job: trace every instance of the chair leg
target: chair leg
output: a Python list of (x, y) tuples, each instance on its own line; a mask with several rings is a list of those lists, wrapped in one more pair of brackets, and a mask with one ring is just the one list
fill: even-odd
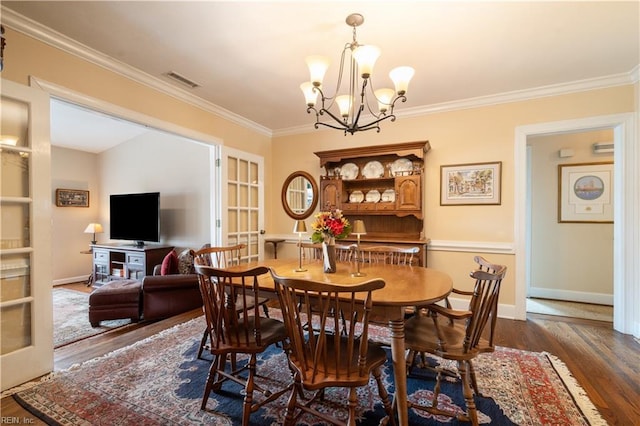
[(347, 426), (356, 426), (356, 408), (358, 403), (357, 400), (357, 394), (356, 387), (352, 387), (349, 389), (348, 408), (348, 412)]
[(469, 370), (471, 378), (471, 382), (473, 390), (477, 396), (482, 397), (483, 395), (479, 392), (479, 388), (478, 388), (476, 376), (474, 366), (472, 360), (468, 361)]
[(214, 359), (210, 366), (209, 371), (206, 382), (202, 401), (201, 406), (201, 410), (205, 410), (208, 399), (210, 394), (213, 389), (213, 385), (217, 374), (217, 368), (218, 360), (215, 356)]
[(396, 425), (395, 417), (392, 405), (389, 399), (389, 395), (382, 381), (381, 374), (381, 369), (377, 368), (372, 372), (376, 381), (379, 395), (383, 404), (384, 409), (388, 416), (388, 420), (386, 424)]
[(254, 381), (255, 374), (256, 368), (256, 354), (252, 354), (249, 361), (248, 368), (249, 373), (246, 381), (245, 390), (245, 395), (243, 405), (243, 418), (242, 422), (243, 426), (249, 426), (250, 417), (252, 410), (253, 399)]
[(197, 356), (197, 359), (202, 359), (202, 354), (204, 349), (205, 349), (209, 334), (209, 328), (207, 327), (204, 332), (201, 340), (200, 345)]
[(467, 361), (458, 361), (458, 367), (459, 371), (463, 388), (463, 394), (465, 399), (467, 411), (467, 415), (469, 419), (473, 426), (478, 426), (478, 419), (476, 405), (475, 407), (474, 395), (470, 385), (470, 373), (467, 367)]
[(283, 425), (286, 426), (291, 426), (295, 424), (295, 416), (294, 416), (297, 403), (297, 394), (303, 395), (302, 387), (300, 383), (296, 380), (293, 386), (288, 402), (285, 414)]

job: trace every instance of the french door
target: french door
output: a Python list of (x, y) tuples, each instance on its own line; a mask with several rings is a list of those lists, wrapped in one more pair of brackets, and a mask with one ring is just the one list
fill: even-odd
[(53, 337), (51, 257), (51, 184), (49, 128), (49, 96), (46, 92), (9, 81), (1, 80), (1, 98), (0, 185), (1, 222), (0, 227), (0, 381), (2, 391), (52, 371), (53, 367)]
[(221, 206), (218, 217), (222, 220), (215, 225), (220, 231), (222, 245), (246, 244), (246, 248), (242, 255), (242, 260), (247, 262), (262, 260), (264, 243), (263, 238), (264, 230), (264, 159), (260, 156), (222, 146), (220, 150), (220, 160)]

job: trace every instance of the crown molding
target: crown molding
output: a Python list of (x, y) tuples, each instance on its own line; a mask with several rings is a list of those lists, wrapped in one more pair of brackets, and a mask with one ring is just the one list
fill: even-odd
[(1, 12), (3, 24), (15, 30), (51, 46), (78, 57), (163, 93), (234, 123), (272, 138), (272, 130), (245, 118), (239, 115), (190, 93), (183, 89), (174, 86), (156, 77), (139, 70), (76, 41), (35, 21), (25, 17), (2, 5)]

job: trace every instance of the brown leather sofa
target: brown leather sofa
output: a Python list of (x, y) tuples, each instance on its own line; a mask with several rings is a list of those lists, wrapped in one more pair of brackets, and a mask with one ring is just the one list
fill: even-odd
[(185, 250), (179, 256), (181, 264), (179, 274), (160, 275), (160, 264), (154, 268), (154, 275), (145, 276), (142, 281), (142, 314), (144, 320), (154, 320), (166, 318), (201, 307), (203, 304), (199, 288), (198, 276), (192, 268), (192, 259), (189, 259), (189, 250)]

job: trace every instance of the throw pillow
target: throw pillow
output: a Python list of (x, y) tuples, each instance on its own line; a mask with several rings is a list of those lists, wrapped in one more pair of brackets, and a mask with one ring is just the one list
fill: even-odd
[(174, 250), (172, 250), (164, 257), (161, 267), (161, 275), (170, 275), (178, 273), (178, 258)]
[(194, 261), (189, 249), (185, 249), (178, 257), (178, 272), (181, 274), (195, 274)]

